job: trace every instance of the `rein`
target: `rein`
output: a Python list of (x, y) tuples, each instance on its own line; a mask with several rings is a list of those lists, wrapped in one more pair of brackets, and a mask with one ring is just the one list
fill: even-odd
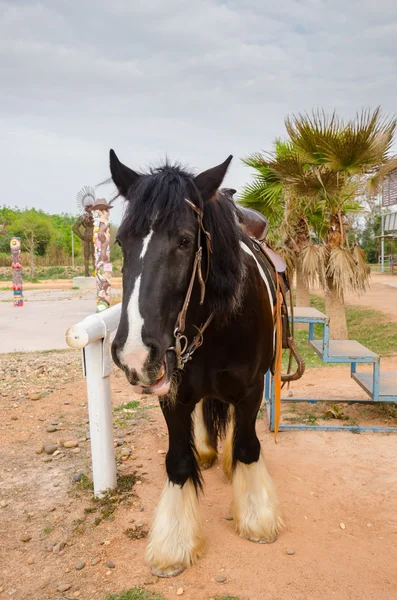
[[(196, 327), (197, 333), (190, 344), (184, 332), (186, 327), (186, 317), (196, 276), (200, 286), (200, 305), (203, 305), (205, 297), (206, 285), (208, 279), (210, 266), (210, 254), (212, 253), (210, 233), (205, 230), (203, 223), (203, 211), (187, 198), (185, 200), (195, 213), (198, 219), (197, 250), (195, 256), (191, 277), (183, 305), (177, 319), (174, 331), (175, 345), (167, 349), (175, 352), (177, 365), (177, 369), (183, 369), (186, 363), (190, 360), (195, 351), (202, 345), (204, 332), (212, 321), (214, 314), (212, 313), (200, 327)], [(204, 279), (202, 272), (202, 232), (205, 236), (207, 252), (207, 271)]]

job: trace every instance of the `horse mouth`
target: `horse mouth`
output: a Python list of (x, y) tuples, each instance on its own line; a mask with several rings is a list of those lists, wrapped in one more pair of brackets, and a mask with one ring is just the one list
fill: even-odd
[(168, 367), (166, 358), (164, 358), (163, 362), (157, 374), (157, 378), (154, 382), (147, 386), (142, 386), (145, 393), (159, 394), (160, 395), (167, 393), (169, 388), (169, 380), (170, 380)]

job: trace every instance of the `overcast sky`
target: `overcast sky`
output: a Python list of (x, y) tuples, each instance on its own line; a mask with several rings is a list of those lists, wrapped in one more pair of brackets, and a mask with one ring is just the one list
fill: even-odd
[[(240, 158), (251, 152), (270, 148), (273, 139), (284, 135), (284, 117), (290, 113), (323, 107), (349, 117), (362, 107), (382, 105), (386, 113), (397, 113), (397, 0), (234, 0), (0, 0), (0, 203), (40, 208), (50, 212), (76, 212), (76, 194), (83, 185), (95, 185), (108, 177), (108, 150), (113, 147), (121, 160), (133, 168), (143, 169), (167, 156), (199, 171), (221, 162), (231, 153), (235, 157), (225, 183), (230, 187), (240, 187), (251, 178), (250, 170), (242, 165)], [(113, 190), (103, 187), (98, 193), (109, 196)], [(120, 219), (121, 202), (112, 217)]]

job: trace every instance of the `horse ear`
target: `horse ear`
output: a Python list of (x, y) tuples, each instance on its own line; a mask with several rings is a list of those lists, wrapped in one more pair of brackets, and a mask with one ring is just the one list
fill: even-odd
[(233, 156), (231, 154), (222, 164), (205, 171), (195, 177), (194, 182), (202, 197), (205, 203), (213, 197), (220, 186), (221, 185)]
[(140, 175), (120, 162), (116, 154), (112, 148), (109, 153), (110, 165), (110, 169), (113, 181), (117, 188), (120, 194), (124, 197), (127, 197), (128, 191), (132, 184), (136, 182)]

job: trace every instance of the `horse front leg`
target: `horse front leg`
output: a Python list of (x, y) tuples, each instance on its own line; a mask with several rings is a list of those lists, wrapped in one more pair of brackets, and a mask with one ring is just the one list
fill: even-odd
[(269, 543), (274, 542), (283, 525), (281, 510), (277, 497), (274, 485), (266, 467), (260, 443), (257, 437), (255, 428), (257, 415), (262, 399), (262, 389), (260, 384), (243, 398), (236, 403), (231, 425), (233, 431), (231, 436), (232, 444), (231, 450), (233, 506), (233, 510), (236, 528), (240, 536), (254, 542)]
[(167, 479), (154, 518), (149, 537), (149, 541), (146, 551), (146, 558), (151, 565), (153, 574), (162, 577), (169, 577), (178, 575), (186, 568), (195, 563), (202, 552), (204, 541), (201, 531), (199, 512), (198, 492), (201, 487), (200, 470), (196, 459), (193, 432), (192, 413), (194, 405), (173, 404), (169, 403), (162, 406), (169, 433), (169, 448), (166, 458)]

